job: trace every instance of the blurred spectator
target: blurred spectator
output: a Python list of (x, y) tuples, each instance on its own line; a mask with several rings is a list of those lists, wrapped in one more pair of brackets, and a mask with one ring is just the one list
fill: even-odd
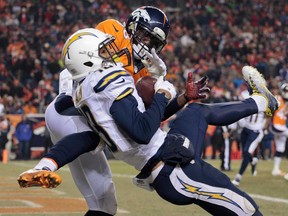
[(3, 102), (3, 98), (1, 96), (0, 98), (0, 115), (4, 114), (5, 110), (5, 107)]
[(45, 126), (44, 137), (44, 141), (45, 153), (47, 153), (53, 145), (50, 135), (49, 131), (46, 125)]
[(93, 27), (103, 20), (109, 18), (114, 18), (123, 22), (127, 19), (127, 15), (136, 7), (147, 4), (161, 8), (167, 15), (171, 24), (171, 29), (168, 39), (168, 43), (160, 55), (168, 66), (167, 80), (174, 81), (181, 92), (188, 72), (192, 71), (196, 78), (205, 75), (221, 84), (222, 88), (229, 88), (224, 92), (228, 99), (234, 98), (243, 81), (239, 72), (245, 63), (257, 67), (265, 76), (270, 86), (275, 76), (279, 76), (282, 81), (287, 80), (288, 46), (287, 36), (288, 32), (288, 2), (284, 0), (279, 0), (271, 2), (267, 0), (259, 1), (200, 1), (196, 0), (182, 1), (145, 1), (139, 0), (73, 1), (69, 0), (55, 1), (16, 1), (1, 1), (0, 14), (1, 21), (0, 30), (0, 96), (13, 96), (13, 106), (32, 100), (39, 113), (44, 112), (47, 105), (58, 92), (58, 72), (64, 67), (61, 58), (61, 50), (64, 42), (68, 35), (80, 28)]
[(32, 126), (27, 119), (27, 116), (24, 114), (23, 113), (21, 121), (16, 125), (14, 136), (15, 137), (17, 142), (18, 142), (18, 155), (17, 159), (28, 160), (30, 159), (30, 141), (32, 137), (33, 133)]
[(261, 155), (263, 159), (264, 160), (268, 160), (272, 158), (272, 144), (274, 136), (271, 132), (272, 131), (266, 130), (264, 132), (264, 136), (261, 143)]
[(9, 121), (6, 117), (4, 113), (0, 113), (0, 159), (2, 162), (2, 153), (3, 151), (6, 147), (6, 145), (8, 141), (8, 134), (10, 130), (10, 125)]
[(23, 107), (23, 110), (25, 114), (34, 114), (38, 113), (36, 106), (34, 106), (32, 101), (28, 101)]
[(284, 63), (282, 67), (279, 71), (279, 74), (281, 78), (281, 80), (285, 82), (285, 81), (288, 82), (288, 72), (287, 63), (285, 63), (285, 65)]

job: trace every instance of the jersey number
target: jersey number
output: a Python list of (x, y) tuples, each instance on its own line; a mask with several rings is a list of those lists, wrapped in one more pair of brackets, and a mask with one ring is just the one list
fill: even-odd
[(117, 147), (111, 139), (109, 135), (103, 128), (99, 126), (95, 120), (93, 115), (90, 110), (88, 106), (84, 105), (79, 109), (78, 109), (86, 119), (88, 122), (88, 123), (94, 132), (96, 132), (105, 142), (108, 146), (109, 148), (112, 152), (116, 152), (117, 151)]

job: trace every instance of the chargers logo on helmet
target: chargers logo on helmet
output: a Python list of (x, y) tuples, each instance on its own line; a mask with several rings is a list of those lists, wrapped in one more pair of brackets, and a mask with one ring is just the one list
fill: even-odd
[(81, 32), (77, 34), (76, 34), (69, 39), (64, 45), (62, 53), (62, 58), (64, 63), (65, 61), (65, 57), (67, 53), (69, 57), (68, 51), (69, 49), (69, 47), (70, 45), (77, 40), (81, 39), (82, 37), (80, 36), (89, 35), (94, 36), (98, 38), (98, 36), (90, 32)]

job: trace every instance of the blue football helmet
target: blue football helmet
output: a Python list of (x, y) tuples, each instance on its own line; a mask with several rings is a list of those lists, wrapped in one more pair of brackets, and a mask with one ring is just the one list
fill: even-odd
[(149, 52), (151, 52), (151, 49), (154, 48), (158, 54), (167, 43), (166, 41), (168, 34), (170, 26), (168, 19), (164, 12), (159, 9), (155, 7), (149, 6), (146, 6), (135, 9), (130, 15), (127, 21), (126, 26), (126, 30), (132, 38), (133, 48), (134, 57), (142, 59), (143, 57), (143, 53), (144, 49)]
[(283, 97), (284, 100), (288, 100), (288, 83), (283, 83), (280, 88), (280, 92), (282, 97)]

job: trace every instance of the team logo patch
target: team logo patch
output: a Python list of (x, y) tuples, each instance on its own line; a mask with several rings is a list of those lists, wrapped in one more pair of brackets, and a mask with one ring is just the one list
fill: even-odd
[(214, 192), (209, 192), (204, 190), (200, 187), (197, 187), (184, 182), (177, 176), (178, 180), (181, 184), (184, 187), (181, 189), (192, 194), (206, 196), (209, 198), (207, 199), (213, 199), (220, 200), (231, 203), (231, 204), (235, 205), (240, 208), (242, 208), (239, 205), (232, 200), (225, 196), (224, 193)]
[[(245, 197), (241, 196), (233, 191), (225, 188), (211, 186), (208, 183), (195, 181), (188, 177), (183, 171), (180, 166), (177, 166), (170, 175), (170, 179), (176, 191), (181, 194), (187, 197), (204, 201), (217, 205), (229, 206), (230, 209), (235, 212), (246, 212), (247, 210), (244, 203)], [(233, 196), (233, 201), (232, 199)]]

